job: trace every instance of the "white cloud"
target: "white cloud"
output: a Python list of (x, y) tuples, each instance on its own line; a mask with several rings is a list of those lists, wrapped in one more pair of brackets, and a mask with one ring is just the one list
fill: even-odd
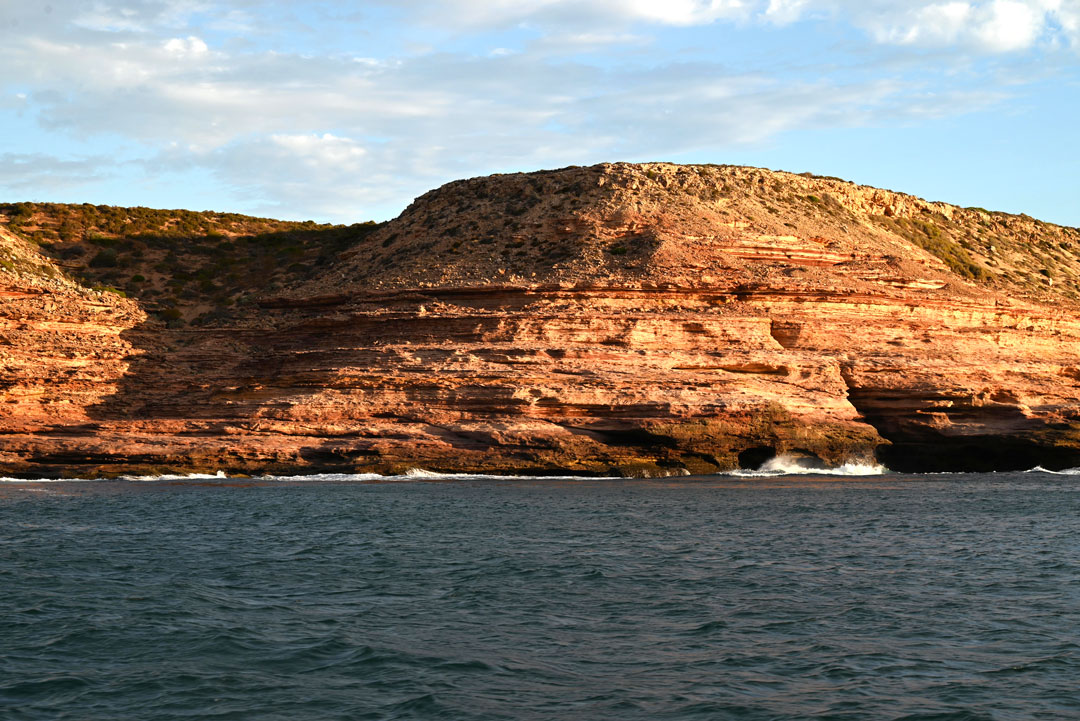
[(847, 22), (869, 33), (877, 41), (891, 44), (935, 46), (959, 45), (969, 49), (999, 53), (1026, 49), (1041, 41), (1052, 44), (1062, 37), (1074, 45), (1080, 43), (1080, 0), (908, 0), (902, 3), (891, 0), (490, 0), (395, 0), (394, 6), (412, 13), (415, 19), (437, 25), (473, 29), (506, 27), (525, 24), (556, 34), (568, 32), (612, 32), (613, 28), (638, 23), (674, 26), (702, 25), (730, 20), (787, 24), (808, 18), (827, 18), (832, 22)]
[(1049, 16), (1044, 10), (1034, 7), (1035, 3), (1026, 3), (1013, 0), (996, 0), (984, 10), (985, 18), (975, 27), (975, 35), (984, 46), (991, 50), (1003, 52), (1025, 49), (1032, 45), (1045, 28)]
[(1041, 2), (1022, 2), (1018, 0), (996, 0), (987, 3), (953, 2), (931, 4), (904, 12), (879, 15), (872, 20), (870, 27), (878, 41), (906, 45), (943, 46), (958, 44), (993, 53), (1011, 52), (1031, 48), (1049, 29), (1049, 25), (1054, 16)]
[(640, 22), (679, 26), (707, 24), (722, 19), (744, 17), (760, 0), (488, 0), (484, 2), (465, 0), (396, 0), (392, 6), (410, 11), (415, 18), (436, 24), (449, 23), (458, 27), (493, 28), (528, 23), (546, 27), (579, 28), (587, 26), (601, 28), (611, 24)]
[(199, 56), (208, 52), (208, 45), (198, 37), (190, 36), (186, 38), (172, 38), (163, 43), (163, 47), (165, 51), (171, 55), (182, 58), (187, 58)]
[[(0, 107), (36, 119), (40, 127), (70, 141), (120, 137), (144, 159), (148, 175), (187, 170), (209, 175), (254, 207), (276, 214), (364, 219), (376, 208), (400, 209), (412, 196), (452, 178), (489, 172), (623, 159), (647, 159), (765, 142), (789, 130), (913, 122), (988, 106), (1003, 97), (981, 79), (947, 80), (947, 48), (1014, 54), (1053, 36), (1076, 36), (1080, 0), (958, 0), (897, 3), (890, 0), (516, 0), (399, 0), (401, 11), (480, 38), (472, 52), (393, 53), (360, 42), (339, 54), (286, 47), (270, 50), (229, 43), (222, 28), (264, 22), (276, 4), (261, 0), (203, 1), (128, 0), (124, 3), (56, 0), (51, 24), (34, 13), (0, 47), (0, 87), (26, 98)], [(837, 68), (825, 62), (766, 72), (727, 69), (719, 60), (682, 61), (651, 33), (661, 25), (670, 38), (683, 26), (730, 21), (757, 24), (757, 33), (795, 22), (842, 23), (864, 29), (869, 42), (896, 46), (895, 54), (920, 57), (905, 48), (937, 48), (943, 68), (875, 69), (873, 48), (858, 47), (866, 67)], [(101, 173), (101, 165), (42, 157), (40, 170), (12, 155), (6, 178), (22, 174), (36, 182), (72, 183)], [(196, 20), (208, 16), (231, 19), (215, 29)], [(521, 45), (516, 27), (526, 24), (531, 40)], [(348, 3), (324, 0), (316, 7), (346, 9)], [(588, 62), (580, 57), (599, 50), (612, 51)]]
[(925, 1), (898, 3), (881, 0), (813, 0), (812, 6), (830, 11), (835, 19), (847, 20), (869, 32), (876, 41), (894, 44), (933, 47), (957, 46), (966, 50), (993, 53), (1007, 53), (1025, 50), (1040, 45), (1051, 47), (1064, 42), (1075, 47), (1080, 39), (1080, 0), (955, 0), (931, 2)]
[(722, 18), (729, 18), (744, 13), (745, 5), (739, 0), (630, 0), (626, 2), (615, 2), (611, 4), (613, 8), (621, 8), (629, 18), (675, 25), (696, 25), (710, 23)]
[[(202, 88), (172, 87), (167, 98), (138, 104), (159, 109), (160, 116), (139, 118), (140, 125), (168, 137), (168, 128), (187, 126), (193, 117), (213, 117), (228, 133), (196, 127), (197, 144), (164, 154), (157, 162), (164, 169), (184, 164), (205, 168), (264, 212), (296, 216), (315, 214), (347, 221), (369, 217), (373, 207), (401, 206), (420, 192), (453, 178), (525, 167), (548, 167), (624, 158), (645, 159), (712, 147), (730, 147), (760, 142), (790, 129), (845, 126), (945, 114), (993, 102), (995, 95), (926, 94), (895, 80), (834, 85), (820, 80), (793, 84), (755, 75), (730, 75), (713, 65), (671, 65), (644, 72), (628, 70), (610, 71), (581, 65), (535, 66), (520, 56), (477, 59), (442, 57), (414, 59), (356, 79), (338, 75), (337, 89), (301, 86), (272, 90), (254, 83), (241, 89), (236, 79)], [(344, 132), (271, 132), (269, 125), (295, 127), (337, 127)], [(308, 60), (313, 66), (307, 74), (318, 75), (324, 66)], [(269, 113), (251, 113), (253, 107), (274, 109)]]
[[(625, 29), (634, 25), (684, 27), (730, 21), (786, 24), (810, 18), (835, 23), (850, 23), (878, 41), (904, 45), (959, 45), (988, 52), (1013, 52), (1042, 42), (1080, 45), (1080, 0), (803, 0), (371, 0), (365, 7), (345, 0), (315, 0), (304, 5), (308, 11), (354, 23), (358, 29), (365, 27), (368, 12), (381, 6), (406, 15), (409, 21), (445, 30), (486, 31), (527, 26), (545, 35), (588, 34), (635, 37)], [(101, 33), (124, 35), (155, 34), (189, 27), (193, 21), (217, 32), (229, 32), (248, 37), (264, 32), (280, 32), (282, 24), (298, 30), (307, 26), (298, 14), (301, 7), (266, 0), (53, 0), (47, 14), (34, 3), (21, 4), (10, 11), (23, 28), (45, 30), (54, 36), (63, 26)]]
[(92, 8), (83, 11), (76, 16), (73, 21), (74, 25), (91, 30), (105, 32), (144, 32), (147, 28), (135, 10), (123, 7), (117, 8), (110, 8), (104, 3), (96, 3)]
[(768, 4), (764, 12), (765, 18), (770, 21), (781, 24), (791, 23), (801, 18), (804, 13), (811, 5), (811, 0), (769, 0)]
[(297, 159), (307, 166), (321, 170), (333, 169), (348, 172), (360, 172), (362, 168), (362, 160), (368, 152), (354, 140), (335, 136), (329, 133), (321, 134), (274, 134), (270, 136), (271, 144), (281, 151), (280, 155), (292, 159)]
[(1065, 33), (1072, 39), (1074, 43), (1080, 43), (1080, 0), (1075, 0), (1069, 3), (1062, 2), (1056, 11), (1057, 19)]
[(947, 2), (923, 7), (911, 12), (909, 17), (905, 17), (874, 28), (875, 33), (879, 41), (901, 44), (946, 44), (955, 42), (969, 27), (974, 8), (968, 2)]
[(28, 193), (36, 196), (46, 189), (50, 192), (59, 189), (82, 186), (99, 181), (108, 176), (113, 167), (108, 158), (98, 157), (59, 158), (45, 153), (2, 153), (0, 157), (0, 187), (14, 193)]

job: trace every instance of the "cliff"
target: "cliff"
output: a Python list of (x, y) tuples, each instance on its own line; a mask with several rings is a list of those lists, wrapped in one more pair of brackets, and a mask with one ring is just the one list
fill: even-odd
[(1080, 466), (1079, 358), (1080, 232), (1019, 216), (963, 208), (831, 179), (739, 167), (609, 164), (457, 181), (425, 194), (389, 224), (330, 227), (209, 214), (21, 204), (4, 209), (0, 237), (0, 473), (38, 476), (223, 469), (231, 472), (400, 471), (412, 467), (457, 471), (657, 475), (755, 466), (778, 452), (815, 457), (829, 464), (876, 458), (895, 470), (980, 470)]

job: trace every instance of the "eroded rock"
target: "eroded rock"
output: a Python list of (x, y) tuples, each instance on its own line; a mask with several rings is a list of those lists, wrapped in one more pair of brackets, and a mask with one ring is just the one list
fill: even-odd
[[(775, 455), (800, 455), (832, 465), (878, 457), (897, 470), (979, 470), (1080, 465), (1076, 292), (1077, 231), (825, 179), (755, 169), (618, 164), (458, 181), (420, 197), (400, 218), (361, 236), (328, 266), (311, 267), (304, 280), (226, 310), (205, 327), (170, 327), (148, 311), (148, 301), (88, 290), (11, 231), (0, 236), (13, 267), (0, 270), (0, 473), (44, 476), (222, 470), (247, 473), (434, 470), (639, 476), (706, 473), (765, 462)], [(1035, 278), (1052, 245), (1060, 260), (1052, 288)]]

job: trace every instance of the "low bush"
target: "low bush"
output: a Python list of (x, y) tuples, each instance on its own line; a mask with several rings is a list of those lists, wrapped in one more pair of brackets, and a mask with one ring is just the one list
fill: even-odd
[(106, 249), (99, 252), (90, 260), (89, 265), (95, 268), (110, 268), (118, 266), (118, 260), (116, 252), (110, 249)]

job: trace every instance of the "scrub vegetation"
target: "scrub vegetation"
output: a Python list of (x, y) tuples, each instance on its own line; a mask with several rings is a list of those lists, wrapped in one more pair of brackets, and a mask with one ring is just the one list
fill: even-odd
[(64, 272), (89, 288), (138, 298), (147, 309), (171, 326), (215, 324), (232, 305), (248, 303), (253, 293), (282, 288), (326, 267), (339, 253), (379, 226), (372, 222), (347, 226), (276, 220), (226, 213), (47, 203), (0, 204), (0, 223), (37, 246)]

